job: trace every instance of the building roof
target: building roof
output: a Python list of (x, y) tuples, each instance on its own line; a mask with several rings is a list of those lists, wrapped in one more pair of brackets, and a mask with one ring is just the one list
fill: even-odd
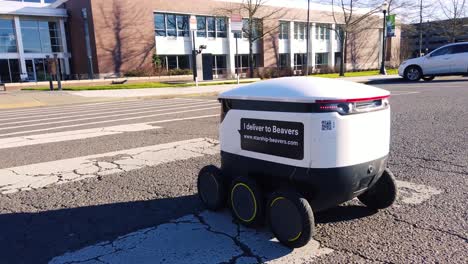
[(369, 98), (385, 96), (390, 96), (389, 92), (385, 90), (371, 86), (352, 82), (322, 78), (312, 77), (288, 77), (263, 81), (247, 85), (222, 93), (219, 97), (221, 99), (236, 99), (247, 100), (268, 101), (291, 102), (308, 102), (312, 103), (318, 100), (331, 100), (354, 99)]
[[(35, 16), (58, 17), (67, 17), (67, 13), (66, 9), (57, 7), (65, 1), (59, 0), (54, 3), (50, 4), (50, 3), (45, 4), (39, 3), (26, 2), (12, 1), (0, 1), (0, 15), (14, 15)], [(57, 6), (55, 5), (60, 2)]]

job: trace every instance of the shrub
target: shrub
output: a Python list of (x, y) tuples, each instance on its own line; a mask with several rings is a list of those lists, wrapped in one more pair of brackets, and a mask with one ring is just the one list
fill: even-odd
[(192, 70), (190, 69), (173, 69), (169, 70), (169, 75), (192, 75)]

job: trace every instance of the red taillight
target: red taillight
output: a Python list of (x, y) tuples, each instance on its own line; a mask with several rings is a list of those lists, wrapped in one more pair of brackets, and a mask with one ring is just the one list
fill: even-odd
[(347, 99), (328, 100), (316, 100), (316, 103), (354, 103), (359, 102), (372, 101), (386, 99), (390, 97), (388, 95), (386, 96), (373, 97), (365, 98)]
[(342, 115), (354, 114), (367, 112), (379, 110), (384, 109), (389, 105), (388, 100), (389, 96), (381, 96), (377, 97), (359, 98), (351, 99), (321, 100), (317, 100), (318, 110), (320, 112), (337, 112)]

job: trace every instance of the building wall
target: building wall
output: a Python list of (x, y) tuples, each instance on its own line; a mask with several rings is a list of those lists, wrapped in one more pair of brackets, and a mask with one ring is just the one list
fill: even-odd
[(63, 6), (68, 10), (69, 16), (68, 23), (70, 50), (73, 55), (72, 64), (72, 71), (76, 78), (88, 78), (88, 58), (86, 48), (84, 25), (84, 20), (82, 16), (82, 9), (86, 8), (88, 13), (89, 21), (90, 38), (93, 61), (93, 67), (95, 74), (99, 73), (97, 52), (94, 29), (94, 16), (90, 0), (70, 0)]
[[(71, 11), (73, 23), (72, 28), (77, 30), (77, 36), (72, 37), (73, 54), (79, 54), (75, 60), (74, 67), (77, 72), (86, 72), (83, 53), (85, 49), (80, 49), (82, 41), (79, 26), (80, 18), (73, 14), (84, 5), (90, 5), (92, 11), (93, 37), (95, 44), (96, 71), (102, 75), (111, 74), (118, 72), (122, 73), (132, 70), (150, 68), (153, 54), (164, 55), (191, 54), (191, 39), (186, 37), (171, 39), (164, 37), (155, 37), (154, 12), (177, 13), (191, 15), (226, 16), (222, 9), (234, 9), (239, 4), (209, 0), (181, 0), (177, 1), (157, 0), (71, 0), (67, 7)], [(275, 67), (278, 63), (279, 53), (288, 53), (290, 57), (290, 66), (294, 67), (294, 53), (305, 53), (306, 48), (305, 40), (294, 40), (294, 21), (306, 21), (307, 16), (304, 9), (264, 6), (257, 15), (261, 16), (274, 12), (275, 15), (264, 21), (264, 25), (273, 29), (263, 40), (256, 43), (254, 49), (254, 53), (259, 53), (261, 67)], [(381, 23), (377, 23), (375, 27), (355, 37), (354, 41), (348, 49), (348, 68), (378, 68), (380, 40), (378, 30)], [(324, 23), (333, 24), (334, 20), (330, 12), (311, 10), (311, 48), (312, 58), (309, 62), (309, 66), (315, 67), (315, 53), (328, 52), (328, 66), (335, 67), (335, 52), (339, 52), (339, 41), (330, 36), (330, 41), (314, 39), (315, 26)], [(208, 53), (228, 55), (229, 69), (233, 72), (234, 64), (235, 40), (228, 27), (228, 38), (222, 39), (196, 38), (197, 45), (206, 44), (209, 48), (204, 52)], [(290, 33), (289, 40), (278, 40), (278, 29), (279, 19), (290, 22)], [(248, 40), (239, 38), (239, 54), (248, 54)], [(248, 14), (242, 14), (245, 18)]]

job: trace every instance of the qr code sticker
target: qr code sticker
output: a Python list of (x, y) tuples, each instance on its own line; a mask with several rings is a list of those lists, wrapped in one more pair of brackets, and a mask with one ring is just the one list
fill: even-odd
[(331, 120), (323, 120), (322, 123), (322, 131), (329, 131), (333, 130), (333, 125)]

